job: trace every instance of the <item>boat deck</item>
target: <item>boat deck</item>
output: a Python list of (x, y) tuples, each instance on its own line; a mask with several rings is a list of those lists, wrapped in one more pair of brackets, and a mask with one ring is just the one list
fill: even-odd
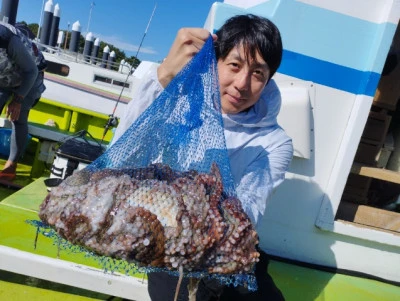
[[(149, 300), (143, 274), (133, 274), (129, 276), (118, 273), (105, 272), (100, 266), (98, 260), (84, 252), (74, 252), (64, 248), (58, 249), (56, 240), (48, 237), (40, 233), (35, 241), (37, 228), (26, 221), (38, 221), (38, 207), (48, 193), (44, 181), (45, 177), (41, 177), (25, 187), (15, 192), (0, 202), (0, 279), (0, 299), (15, 300), (27, 299), (32, 300), (69, 300), (73, 301), (90, 300), (109, 300), (116, 301), (123, 297), (136, 300)], [(389, 301), (397, 299), (400, 295), (400, 287), (375, 280), (328, 272), (279, 261), (274, 259), (270, 261), (269, 272), (277, 285), (282, 291), (287, 301), (297, 300), (300, 295), (306, 301), (317, 300), (332, 301), (341, 300), (345, 301), (360, 300), (370, 301), (375, 300)]]

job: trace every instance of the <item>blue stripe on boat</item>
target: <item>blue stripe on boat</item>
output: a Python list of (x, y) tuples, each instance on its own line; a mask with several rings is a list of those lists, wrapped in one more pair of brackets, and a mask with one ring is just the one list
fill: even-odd
[(363, 71), (335, 64), (286, 50), (284, 50), (282, 63), (278, 71), (280, 73), (308, 81), (316, 83), (355, 94), (362, 94), (373, 97), (380, 78), (380, 74), (375, 72)]

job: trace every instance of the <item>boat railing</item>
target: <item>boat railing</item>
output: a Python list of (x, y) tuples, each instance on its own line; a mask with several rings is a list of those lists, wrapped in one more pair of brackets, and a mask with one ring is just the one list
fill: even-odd
[(132, 74), (134, 70), (132, 66), (127, 63), (122, 62), (115, 62), (111, 60), (103, 60), (105, 59), (95, 57), (91, 55), (85, 55), (81, 53), (68, 50), (57, 47), (47, 45), (36, 42), (43, 53), (44, 52), (49, 53), (57, 56), (58, 59), (67, 62), (73, 62), (91, 65), (95, 67), (116, 71), (123, 74)]

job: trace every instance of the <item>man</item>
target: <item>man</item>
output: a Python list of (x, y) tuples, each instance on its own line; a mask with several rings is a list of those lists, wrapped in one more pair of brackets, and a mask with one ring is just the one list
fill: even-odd
[[(229, 19), (213, 36), (216, 53), (224, 130), (230, 163), (237, 194), (243, 208), (255, 226), (264, 213), (268, 199), (276, 187), (282, 183), (293, 155), (292, 141), (278, 124), (277, 119), (281, 102), (279, 90), (271, 78), (279, 67), (282, 56), (282, 44), (279, 31), (273, 23), (267, 19), (251, 15), (240, 15)], [(210, 35), (207, 30), (199, 28), (184, 28), (179, 31), (167, 57), (157, 69), (150, 70), (134, 98), (131, 102), (116, 131), (114, 141), (118, 139), (163, 90), (195, 54), (199, 52)], [(256, 266), (256, 276), (259, 289), (255, 292), (250, 292), (244, 287), (232, 288), (223, 286), (215, 280), (204, 280), (200, 281), (196, 300), (283, 300), (284, 298), (267, 273), (268, 260), (265, 253), (261, 252), (261, 260)], [(148, 290), (152, 300), (173, 300), (178, 279), (163, 272), (148, 274)], [(181, 289), (178, 300), (187, 300), (187, 289)], [(180, 287), (186, 288), (187, 280)]]
[(20, 30), (9, 24), (0, 21), (0, 112), (6, 107), (6, 115), (12, 123), (12, 132), (10, 146), (10, 154), (3, 169), (0, 173), (0, 180), (13, 181), (16, 176), (17, 163), (21, 155), (27, 140), (28, 128), (28, 115), (31, 108), (39, 99), (45, 88), (43, 81), (44, 76), (43, 72), (46, 66), (46, 63), (42, 54), (39, 50)]

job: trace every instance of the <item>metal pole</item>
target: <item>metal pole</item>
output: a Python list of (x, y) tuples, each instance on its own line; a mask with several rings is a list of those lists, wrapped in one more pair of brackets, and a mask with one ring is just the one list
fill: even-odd
[(146, 28), (143, 36), (139, 46), (135, 57), (137, 58), (138, 55), (143, 42), (146, 35), (151, 22), (155, 12), (157, 5), (157, 4), (156, 2), (152, 13)]
[(42, 3), (42, 7), (40, 17), (38, 30), (37, 34), (37, 38), (40, 42), (40, 35), (41, 25), (43, 14), (45, 1), (43, 0)]
[(66, 48), (68, 37), (69, 30), (70, 24), (70, 22), (68, 22), (67, 27), (68, 28), (66, 34), (66, 38), (64, 42), (64, 51)]
[(89, 33), (89, 30), (91, 18), (93, 8), (95, 5), (95, 4), (92, 0), (89, 14), (89, 16), (87, 28), (86, 34)]
[[(105, 126), (105, 128), (101, 142), (102, 144), (103, 142), (106, 134), (110, 127), (111, 126), (116, 126), (118, 122), (116, 117), (114, 116), (118, 105), (122, 96), (125, 86), (130, 75), (132, 71), (133, 66), (132, 66), (127, 75), (123, 86), (121, 90), (118, 98), (115, 104), (112, 114), (109, 115), (109, 118)], [(139, 47), (136, 55), (136, 59), (144, 39), (148, 30), (153, 17), (157, 6), (156, 2), (152, 13), (146, 28)]]

